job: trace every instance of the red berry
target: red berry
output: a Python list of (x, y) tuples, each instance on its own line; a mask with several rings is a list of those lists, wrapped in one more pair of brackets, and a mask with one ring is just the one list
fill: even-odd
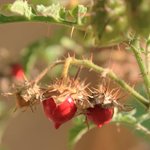
[(73, 100), (69, 95), (63, 102), (57, 105), (54, 100), (53, 98), (49, 98), (45, 100), (42, 101), (43, 105), (44, 111), (47, 117), (54, 122), (54, 125), (57, 130), (63, 123), (64, 123), (73, 118), (77, 110), (77, 108)]
[(113, 116), (114, 109), (112, 108), (103, 108), (99, 105), (97, 105), (93, 108), (89, 108), (88, 107), (87, 112), (86, 114), (88, 119), (92, 121), (99, 127), (101, 127), (105, 124), (109, 123), (111, 120)]
[(24, 77), (24, 72), (22, 66), (19, 64), (13, 64), (11, 69), (11, 73), (13, 77), (14, 77), (18, 80), (22, 80)]

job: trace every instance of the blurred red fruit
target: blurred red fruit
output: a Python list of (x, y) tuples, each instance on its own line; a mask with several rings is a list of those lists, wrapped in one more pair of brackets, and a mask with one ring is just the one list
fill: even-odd
[(49, 98), (45, 100), (42, 101), (43, 105), (44, 111), (47, 117), (54, 122), (54, 125), (57, 130), (63, 123), (64, 123), (73, 118), (77, 110), (77, 108), (73, 100), (69, 95), (63, 102), (57, 105), (54, 100), (53, 98)]
[(101, 106), (97, 105), (93, 108), (88, 108), (87, 113), (87, 115), (86, 113), (88, 119), (95, 123), (98, 127), (101, 127), (105, 124), (109, 123), (111, 120), (113, 116), (114, 110), (113, 108), (102, 108)]
[(13, 64), (11, 68), (11, 74), (15, 79), (19, 80), (23, 80), (24, 78), (24, 72), (22, 66), (19, 64)]

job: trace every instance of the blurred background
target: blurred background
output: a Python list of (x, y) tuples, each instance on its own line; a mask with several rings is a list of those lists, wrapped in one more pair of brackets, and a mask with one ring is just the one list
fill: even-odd
[[(31, 79), (36, 77), (48, 64), (59, 58), (64, 58), (68, 52), (72, 54), (75, 53), (77, 58), (81, 58), (81, 56), (89, 58), (92, 52), (94, 56), (94, 62), (104, 67), (108, 67), (114, 70), (117, 75), (134, 85), (141, 81), (140, 80), (139, 71), (133, 56), (129, 54), (129, 52), (125, 51), (124, 46), (114, 46), (106, 48), (100, 48), (91, 46), (88, 39), (83, 46), (81, 40), (84, 40), (84, 33), (79, 33), (75, 30), (72, 38), (70, 34), (72, 29), (64, 26), (51, 25), (44, 23), (12, 23), (8, 24), (0, 24), (0, 89), (4, 92), (11, 92), (14, 81), (11, 72), (11, 65), (16, 63), (29, 65), (29, 68), (25, 68), (28, 73), (28, 77)], [(8, 150), (51, 150), (49, 149), (57, 150), (59, 149), (64, 150), (68, 150), (68, 132), (72, 125), (71, 122), (65, 123), (59, 130), (55, 130), (52, 123), (46, 118), (40, 105), (37, 108), (35, 112), (31, 112), (30, 108), (25, 111), (19, 110), (13, 113), (13, 109), (15, 106), (15, 97), (6, 96), (8, 97), (1, 96), (1, 109), (0, 116), (1, 121), (0, 123), (1, 149)], [(135, 136), (132, 131), (120, 125), (114, 124), (109, 124), (99, 129), (95, 128), (83, 136), (81, 140), (76, 144), (75, 150), (97, 150), (101, 149), (106, 150), (149, 150), (150, 148), (149, 144), (141, 138)], [(87, 78), (91, 83), (93, 85), (98, 82), (98, 75), (85, 69), (81, 74), (81, 79)], [(61, 68), (57, 68), (42, 82), (46, 81), (50, 82), (55, 76), (59, 76), (61, 72)], [(13, 0), (1, 0), (0, 5), (9, 2), (13, 2)], [(73, 40), (78, 34), (82, 35), (79, 40)], [(72, 6), (80, 1), (72, 0)], [(41, 46), (35, 46), (33, 49), (33, 43), (39, 44)], [(68, 2), (63, 0), (63, 4)], [(28, 59), (24, 59), (29, 55)], [(76, 72), (75, 68), (72, 72)]]

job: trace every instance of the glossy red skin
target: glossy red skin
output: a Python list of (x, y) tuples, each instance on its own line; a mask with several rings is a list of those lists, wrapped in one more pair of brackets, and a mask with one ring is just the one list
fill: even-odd
[(96, 124), (99, 128), (103, 126), (104, 124), (108, 124), (111, 120), (113, 116), (114, 110), (113, 108), (102, 108), (101, 106), (97, 105), (93, 108), (90, 108), (88, 109), (86, 114), (87, 118)]
[(19, 64), (13, 64), (11, 68), (11, 72), (12, 76), (16, 78), (18, 80), (22, 80), (24, 77), (24, 72), (22, 66)]
[(49, 98), (45, 100), (42, 102), (43, 104), (44, 111), (47, 117), (54, 122), (54, 125), (57, 130), (63, 123), (64, 123), (73, 118), (77, 110), (77, 108), (73, 100), (69, 95), (63, 102), (57, 105), (56, 104), (53, 98)]

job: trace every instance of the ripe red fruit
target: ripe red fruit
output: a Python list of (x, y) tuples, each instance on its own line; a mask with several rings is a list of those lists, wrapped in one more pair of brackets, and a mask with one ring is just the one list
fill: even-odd
[(24, 76), (24, 72), (22, 66), (19, 64), (13, 64), (11, 68), (11, 73), (14, 78), (18, 80), (23, 80)]
[(48, 118), (54, 122), (54, 125), (57, 130), (63, 123), (64, 123), (73, 118), (77, 110), (77, 108), (74, 102), (74, 101), (71, 96), (68, 96), (63, 102), (57, 105), (54, 100), (53, 98), (49, 98), (45, 100), (42, 101), (43, 106), (44, 110), (45, 113)]
[(99, 105), (97, 105), (93, 108), (88, 108), (87, 111), (86, 115), (88, 119), (92, 121), (99, 127), (101, 127), (105, 124), (109, 123), (111, 120), (113, 116), (114, 110), (113, 108), (103, 108)]

